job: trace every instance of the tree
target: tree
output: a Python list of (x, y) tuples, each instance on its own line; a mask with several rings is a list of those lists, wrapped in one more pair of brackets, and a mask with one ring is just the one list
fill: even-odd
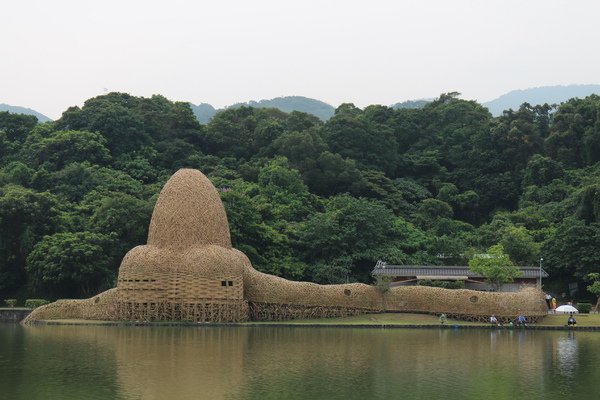
[(203, 128), (196, 119), (188, 103), (174, 103), (159, 95), (154, 95), (150, 98), (137, 97), (124, 93), (110, 93), (87, 100), (82, 108), (76, 107), (69, 108), (56, 123), (57, 129), (70, 130), (86, 130), (102, 134), (107, 139), (107, 145), (113, 156), (131, 152), (164, 140), (181, 139), (197, 146), (201, 141)]
[(580, 196), (580, 200), (578, 209), (576, 215), (581, 219), (588, 223), (600, 222), (600, 183), (595, 185), (591, 185), (584, 188)]
[(490, 113), (486, 108), (475, 102), (458, 99), (459, 93), (440, 94), (440, 98), (426, 105), (423, 109), (425, 126), (423, 135), (424, 141), (415, 145), (421, 149), (427, 149), (432, 142), (436, 144), (442, 156), (441, 163), (450, 171), (470, 165), (470, 157), (475, 139), (482, 135), (489, 133)]
[[(298, 278), (303, 276), (305, 265), (292, 256), (292, 248), (287, 233), (270, 224), (268, 220), (264, 217), (263, 212), (270, 212), (271, 205), (265, 201), (265, 197), (259, 195), (260, 189), (257, 185), (245, 182), (240, 179), (230, 181), (219, 179), (214, 183), (218, 187), (228, 187), (221, 194), (230, 227), (231, 238), (233, 246), (246, 254), (251, 261), (254, 267), (261, 271), (290, 279)], [(290, 226), (284, 224), (285, 230), (289, 230)]]
[(317, 116), (303, 112), (297, 111), (292, 111), (288, 116), (285, 122), (286, 130), (291, 132), (294, 131), (303, 131), (316, 126), (322, 126), (323, 124), (321, 120)]
[(54, 233), (58, 226), (58, 202), (55, 196), (47, 192), (40, 193), (15, 185), (10, 184), (0, 188), (0, 292), (16, 290), (25, 284), (25, 260), (36, 243), (45, 235)]
[(405, 201), (402, 206), (401, 213), (405, 218), (409, 218), (418, 208), (422, 200), (432, 197), (432, 195), (424, 186), (409, 178), (399, 178), (394, 181), (394, 183), (397, 188), (398, 192), (400, 192), (402, 197)]
[(115, 94), (110, 94), (105, 97), (99, 97), (85, 101), (84, 108), (74, 107), (69, 108), (56, 123), (59, 129), (84, 130), (101, 133), (107, 139), (107, 146), (113, 155), (117, 155), (136, 150), (149, 143), (150, 139), (148, 134), (144, 131), (143, 121), (141, 117), (128, 108), (128, 100), (133, 101), (133, 96), (123, 95), (119, 102), (115, 101)]
[(115, 257), (113, 263), (116, 268), (120, 260), (129, 249), (146, 242), (153, 206), (151, 202), (141, 200), (125, 193), (119, 192), (117, 193), (112, 193), (98, 200), (99, 204), (90, 219), (90, 225), (89, 230), (105, 234), (112, 234), (117, 238), (117, 242), (113, 247), (111, 254)]
[(275, 109), (257, 109), (243, 106), (238, 108), (230, 108), (215, 115), (208, 125), (202, 141), (203, 151), (220, 156), (230, 156), (247, 160), (266, 152), (270, 144), (284, 132), (284, 124), (287, 114)]
[(377, 289), (381, 295), (382, 303), (382, 308), (385, 313), (387, 306), (385, 299), (386, 294), (390, 291), (392, 279), (390, 276), (376, 275), (374, 285)]
[(43, 169), (39, 169), (33, 179), (32, 186), (39, 190), (50, 190), (54, 193), (63, 196), (69, 200), (79, 202), (90, 192), (95, 190), (99, 193), (116, 192), (123, 192), (139, 198), (146, 198), (154, 194), (157, 188), (145, 186), (139, 181), (134, 179), (129, 175), (116, 169), (101, 167), (85, 163), (71, 163), (64, 168), (55, 172), (49, 173)]
[(171, 139), (162, 141), (155, 144), (154, 148), (157, 152), (153, 164), (169, 170), (176, 170), (183, 167), (187, 167), (187, 161), (190, 156), (197, 154), (197, 152), (193, 145), (181, 139)]
[(398, 250), (399, 233), (396, 229), (394, 213), (379, 202), (360, 198), (355, 198), (348, 195), (337, 195), (327, 201), (324, 212), (313, 214), (300, 228), (298, 234), (299, 246), (305, 262), (310, 264), (319, 263), (326, 265), (337, 265), (343, 260), (351, 269), (351, 275), (355, 279), (366, 282), (370, 280), (370, 273), (376, 259), (384, 259), (389, 262), (398, 262), (400, 257), (405, 254)]
[(110, 153), (106, 146), (106, 139), (98, 133), (86, 131), (57, 131), (52, 133), (49, 137), (40, 138), (36, 141), (28, 140), (23, 149), (23, 158), (27, 159), (31, 165), (47, 165), (49, 169), (58, 170), (70, 163), (87, 161), (94, 164), (105, 165), (110, 161)]
[(520, 270), (514, 266), (510, 260), (508, 255), (504, 253), (503, 246), (499, 244), (489, 247), (486, 254), (475, 254), (468, 262), (470, 270), (485, 277), (487, 282), (493, 286), (497, 291), (502, 284), (511, 282), (522, 274)]
[(532, 106), (525, 102), (517, 111), (510, 110), (494, 120), (491, 127), (490, 132), (491, 141), (496, 149), (499, 158), (504, 161), (504, 167), (508, 169), (515, 169), (522, 170), (531, 156), (542, 151), (543, 145), (543, 139), (548, 135), (549, 127), (549, 113), (551, 109), (548, 105), (538, 106)]
[(119, 157), (119, 159), (115, 161), (114, 168), (122, 171), (126, 173), (134, 179), (144, 183), (150, 183), (155, 182), (159, 174), (159, 169), (153, 161), (157, 158), (157, 152), (152, 148), (146, 148), (148, 154), (142, 154), (138, 152), (128, 153)]
[[(341, 105), (336, 112), (335, 116), (328, 121), (323, 128), (323, 137), (332, 152), (337, 153), (343, 157), (353, 159), (360, 165), (368, 168), (380, 170), (391, 174), (396, 170), (397, 162), (397, 144), (394, 132), (389, 125), (369, 120), (371, 110), (364, 114), (359, 109), (349, 105)], [(394, 111), (389, 109), (390, 114)]]
[(451, 219), (453, 216), (453, 211), (451, 206), (445, 202), (440, 200), (430, 198), (428, 199), (424, 199), (419, 205), (418, 209), (415, 214), (415, 219), (419, 226), (425, 229), (431, 229), (436, 226), (436, 225), (440, 219)]
[[(352, 260), (347, 257), (341, 257), (333, 260), (317, 262), (308, 264), (306, 272), (311, 281), (321, 284), (340, 284), (349, 282), (350, 280), (352, 265)], [(353, 277), (351, 281), (355, 281)]]
[(268, 163), (259, 170), (258, 181), (261, 194), (271, 206), (271, 212), (275, 221), (281, 221), (285, 231), (286, 222), (297, 221), (304, 219), (315, 210), (316, 197), (310, 194), (307, 187), (302, 180), (297, 170), (290, 169), (287, 160), (283, 157), (279, 157)]
[(35, 170), (31, 168), (24, 163), (19, 161), (13, 161), (0, 170), (0, 185), (11, 183), (22, 186), (27, 187), (29, 186), (32, 180)]
[(597, 313), (600, 305), (600, 273), (591, 273), (586, 276), (587, 281), (592, 281), (592, 282), (587, 288), (588, 292), (589, 292), (597, 296), (597, 301), (595, 307)]
[(555, 179), (563, 178), (564, 174), (565, 174), (564, 169), (561, 163), (550, 158), (535, 153), (529, 160), (524, 171), (523, 186), (535, 185), (540, 186), (546, 185), (550, 183)]
[(111, 248), (115, 243), (114, 236), (88, 232), (67, 232), (46, 236), (38, 242), (27, 259), (27, 271), (30, 277), (30, 283), (36, 292), (53, 297), (64, 296), (87, 297), (113, 286), (116, 275), (116, 270), (112, 264)]
[(539, 255), (539, 245), (535, 243), (529, 231), (524, 227), (510, 226), (502, 230), (500, 243), (506, 251), (512, 261), (520, 265), (531, 265)]
[(591, 95), (583, 99), (574, 98), (562, 104), (554, 115), (550, 135), (545, 142), (546, 151), (552, 158), (557, 160), (569, 167), (580, 167), (593, 164), (600, 160), (600, 95)]
[(360, 172), (353, 160), (346, 158), (345, 160), (341, 155), (325, 151), (319, 155), (315, 162), (314, 168), (310, 170), (302, 172), (304, 179), (311, 191), (317, 194), (327, 196), (342, 193), (357, 192), (362, 185)]
[(328, 149), (326, 144), (320, 136), (316, 129), (309, 129), (302, 131), (293, 131), (284, 133), (274, 141), (270, 147), (273, 154), (284, 156), (289, 160), (291, 166), (298, 169), (302, 174), (315, 168), (317, 162), (316, 160), (319, 155)]
[(4, 131), (6, 134), (6, 140), (13, 142), (24, 142), (27, 135), (36, 125), (38, 122), (37, 116), (11, 113), (6, 111), (0, 111), (0, 131)]
[(466, 220), (472, 220), (469, 217), (478, 207), (479, 196), (475, 191), (469, 190), (461, 194), (459, 190), (453, 183), (443, 183), (438, 192), (437, 199), (445, 202), (452, 206), (453, 211), (457, 215), (457, 219)]
[(352, 192), (353, 195), (378, 200), (385, 204), (389, 208), (393, 210), (397, 215), (407, 208), (406, 200), (403, 197), (401, 192), (396, 184), (381, 171), (377, 170), (360, 170), (361, 181)]
[(554, 230), (547, 238), (543, 245), (542, 252), (552, 275), (557, 278), (572, 279), (573, 276), (581, 280), (588, 274), (597, 271), (600, 264), (600, 253), (598, 250), (598, 243), (600, 243), (600, 224), (596, 223), (587, 224), (583, 221), (570, 217), (564, 219), (561, 223), (556, 225)]

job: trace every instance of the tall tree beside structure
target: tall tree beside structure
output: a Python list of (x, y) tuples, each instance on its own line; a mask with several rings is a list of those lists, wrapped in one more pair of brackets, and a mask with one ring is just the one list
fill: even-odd
[(588, 292), (589, 292), (597, 296), (597, 301), (595, 307), (594, 307), (597, 313), (600, 305), (600, 273), (591, 273), (586, 276), (586, 279), (592, 282), (587, 288)]
[(475, 254), (468, 262), (471, 271), (483, 275), (488, 283), (492, 285), (497, 291), (503, 283), (508, 283), (513, 282), (514, 278), (521, 276), (522, 272), (512, 263), (508, 255), (505, 253), (502, 245), (498, 244), (489, 248), (486, 254)]

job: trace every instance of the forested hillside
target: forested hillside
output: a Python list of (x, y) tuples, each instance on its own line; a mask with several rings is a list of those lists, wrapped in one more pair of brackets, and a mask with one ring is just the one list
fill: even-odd
[(198, 123), (188, 103), (174, 103), (163, 97), (140, 98), (121, 93), (112, 93), (87, 100), (83, 107), (69, 108), (58, 121), (39, 124), (35, 117), (0, 112), (0, 297), (87, 297), (114, 285), (120, 260), (129, 249), (145, 242), (153, 205), (164, 182), (180, 167), (200, 168), (220, 190), (228, 215), (234, 246), (247, 254), (257, 269), (289, 278), (325, 283), (352, 281), (370, 282), (369, 273), (378, 259), (401, 264), (466, 265), (466, 256), (500, 243), (516, 265), (538, 265), (541, 256), (552, 278), (547, 284), (555, 291), (566, 291), (569, 282), (579, 282), (579, 298), (587, 297), (584, 276), (600, 269), (600, 96), (568, 101), (558, 108), (525, 105), (494, 119), (484, 106), (447, 93), (418, 109), (396, 109), (375, 105), (362, 109), (343, 103), (326, 123), (309, 114), (264, 108), (239, 107), (219, 112), (206, 126)]

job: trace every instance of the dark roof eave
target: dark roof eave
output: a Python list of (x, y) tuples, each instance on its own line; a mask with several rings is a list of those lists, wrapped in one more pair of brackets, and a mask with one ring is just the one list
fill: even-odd
[[(449, 276), (456, 275), (472, 277), (483, 278), (482, 275), (474, 273), (466, 266), (401, 266), (387, 265), (382, 268), (374, 268), (371, 274), (374, 276), (386, 276), (409, 277), (413, 277), (419, 275), (440, 275)], [(540, 268), (536, 267), (518, 267), (523, 273), (522, 278), (538, 278), (540, 275)], [(541, 269), (542, 274), (542, 278), (548, 278), (549, 274), (545, 270)]]

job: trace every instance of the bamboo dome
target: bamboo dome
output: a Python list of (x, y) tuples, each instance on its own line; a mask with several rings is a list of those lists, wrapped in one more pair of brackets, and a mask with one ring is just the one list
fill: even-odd
[(153, 212), (149, 228), (148, 245), (181, 249), (204, 245), (215, 245), (230, 249), (232, 247), (226, 214), (218, 192), (208, 178), (198, 170), (188, 169), (181, 169), (170, 178), (161, 191)]
[(247, 303), (244, 299), (243, 282), (243, 271), (245, 266), (250, 264), (244, 254), (232, 249), (226, 213), (218, 193), (207, 177), (197, 170), (182, 169), (172, 176), (161, 191), (151, 218), (147, 245), (137, 246), (126, 254), (120, 266), (117, 286), (119, 293), (119, 307), (122, 319), (188, 319), (200, 321), (227, 322), (247, 319)]

